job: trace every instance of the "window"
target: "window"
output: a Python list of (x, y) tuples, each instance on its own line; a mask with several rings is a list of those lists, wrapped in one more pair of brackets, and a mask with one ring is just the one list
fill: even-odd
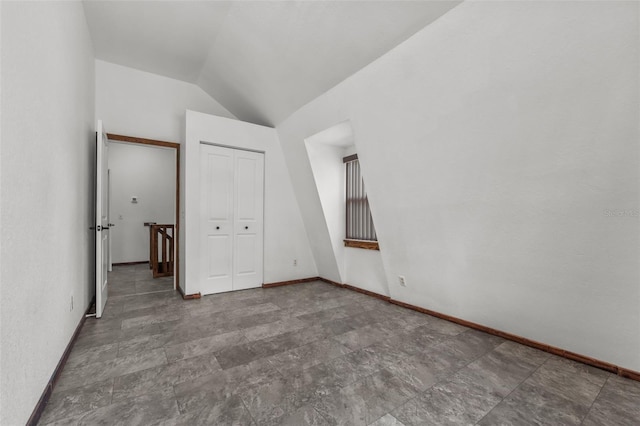
[(373, 249), (378, 250), (377, 236), (373, 222), (366, 192), (361, 174), (357, 154), (343, 158), (346, 171), (346, 233), (345, 246)]

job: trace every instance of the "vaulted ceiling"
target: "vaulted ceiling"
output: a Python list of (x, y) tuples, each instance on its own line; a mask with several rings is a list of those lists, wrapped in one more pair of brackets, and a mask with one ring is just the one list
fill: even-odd
[(241, 120), (272, 126), (278, 124), (296, 110), (385, 53), (457, 5), (459, 1), (186, 1), (107, 1), (85, 0), (84, 7), (97, 58), (114, 63), (197, 84)]

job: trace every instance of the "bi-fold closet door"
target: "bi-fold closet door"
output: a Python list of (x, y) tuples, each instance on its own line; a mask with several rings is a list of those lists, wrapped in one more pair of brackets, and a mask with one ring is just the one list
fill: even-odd
[(264, 154), (260, 153), (210, 145), (200, 144), (201, 165), (200, 197), (201, 213), (200, 225), (201, 243), (200, 287), (202, 295), (229, 291), (260, 287), (263, 279), (263, 218), (264, 184)]

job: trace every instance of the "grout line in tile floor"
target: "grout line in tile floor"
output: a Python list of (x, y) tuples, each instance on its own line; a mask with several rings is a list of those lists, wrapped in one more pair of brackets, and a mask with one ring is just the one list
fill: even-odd
[(595, 403), (598, 399), (603, 390), (607, 384), (611, 376), (608, 376), (607, 378), (599, 390), (598, 394), (594, 400), (591, 403), (585, 415), (581, 420), (580, 424), (582, 425), (587, 418), (588, 418)]
[(520, 386), (530, 378), (544, 365), (548, 362), (550, 356), (548, 356), (547, 359), (536, 368), (532, 370), (530, 374), (528, 375), (522, 380), (506, 395), (502, 398), (500, 402), (496, 403), (490, 410), (475, 423), (477, 425), (495, 409), (501, 403), (509, 398), (509, 396), (515, 392)]

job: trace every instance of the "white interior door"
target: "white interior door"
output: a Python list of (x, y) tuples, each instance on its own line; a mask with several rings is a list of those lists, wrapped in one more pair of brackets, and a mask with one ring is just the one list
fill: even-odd
[(111, 211), (110, 203), (111, 199), (111, 174), (109, 168), (107, 171), (107, 186), (106, 190), (107, 194), (107, 219), (109, 228), (108, 249), (108, 262), (107, 266), (108, 272), (111, 272), (113, 268), (112, 255), (112, 246), (113, 242), (110, 236), (111, 229), (114, 225), (111, 221), (110, 213)]
[(263, 224), (264, 176), (264, 154), (201, 144), (201, 163), (200, 199), (201, 207), (201, 242), (200, 289), (202, 294), (209, 294), (258, 287), (262, 286), (263, 272)]
[(235, 150), (235, 174), (234, 243), (234, 271), (233, 290), (239, 290), (258, 287), (262, 286), (263, 270), (263, 224), (264, 174), (264, 154), (260, 153)]
[(98, 119), (96, 137), (96, 229), (96, 317), (100, 318), (104, 311), (108, 295), (108, 268), (109, 246), (108, 201), (108, 140), (101, 121)]
[(209, 294), (233, 290), (233, 271), (232, 267), (233, 245), (233, 209), (234, 171), (233, 150), (226, 148), (212, 146), (203, 144), (200, 149), (201, 159), (200, 201), (201, 209), (201, 245), (200, 286), (202, 294)]

